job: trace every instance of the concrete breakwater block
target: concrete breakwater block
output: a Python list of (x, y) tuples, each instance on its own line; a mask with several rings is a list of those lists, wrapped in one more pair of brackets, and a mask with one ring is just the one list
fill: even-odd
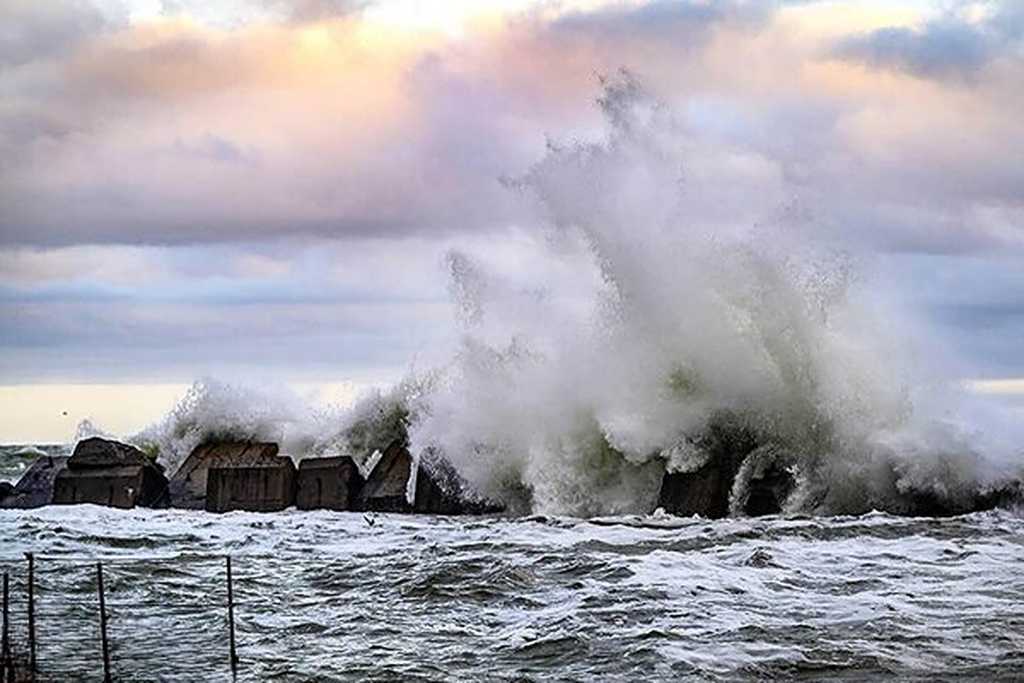
[(290, 458), (279, 456), (270, 461), (265, 461), (258, 464), (225, 465), (221, 464), (208, 468), (205, 503), (205, 509), (210, 512), (225, 512), (235, 510), (262, 512), (281, 511), (295, 504), (296, 469)]
[(93, 437), (79, 442), (66, 464), (65, 468), (56, 475), (53, 485), (53, 504), (90, 503), (128, 509), (138, 506), (155, 507), (166, 503), (167, 481), (160, 468), (140, 451), (129, 445), (110, 440)]
[(221, 443), (204, 443), (195, 448), (170, 479), (169, 486), (170, 503), (173, 508), (204, 509), (206, 506), (209, 470), (214, 467), (258, 467), (278, 463), (278, 447), (277, 443), (255, 442), (225, 442)]
[[(414, 459), (404, 444), (396, 441), (389, 445), (369, 475), (358, 496), (359, 509), (370, 511), (452, 515), (481, 513), (498, 511), (500, 507), (491, 503), (475, 500), (468, 496), (463, 482), (452, 466), (440, 457), (425, 457), (413, 471)], [(409, 503), (408, 494), (411, 488), (414, 499)]]
[(348, 455), (338, 457), (306, 458), (299, 462), (296, 501), (296, 507), (301, 510), (325, 509), (337, 511), (357, 510), (360, 494), (364, 481), (355, 462)]
[(68, 456), (45, 456), (37, 459), (21, 477), (9, 494), (0, 500), (0, 507), (9, 508), (20, 508), (24, 509), (41, 507), (53, 503), (54, 483), (59, 473), (65, 469), (68, 460)]

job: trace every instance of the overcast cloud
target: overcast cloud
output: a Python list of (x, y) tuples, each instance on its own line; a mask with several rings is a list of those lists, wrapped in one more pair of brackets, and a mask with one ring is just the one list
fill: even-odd
[(429, 17), (401, 2), (244, 0), (228, 4), (0, 0), (0, 371), (5, 383), (64, 381), (189, 381), (200, 374), (256, 372), (287, 377), (392, 381), (414, 363), (434, 362), (454, 336), (444, 254), (453, 247), (474, 252), (526, 287), (536, 273), (560, 277), (516, 227), (539, 221), (534, 204), (509, 186), (543, 158), (546, 147), (601, 136), (600, 77), (626, 68), (675, 114), (690, 161), (680, 174), (692, 220), (712, 228), (785, 221), (809, 239), (835, 240), (864, 257), (962, 353), (973, 377), (1024, 376), (1019, 346), (1024, 330), (1024, 64), (1024, 11), (1017, 2), (922, 3), (747, 2), (500, 3), (502, 11), (486, 12), (458, 3)]

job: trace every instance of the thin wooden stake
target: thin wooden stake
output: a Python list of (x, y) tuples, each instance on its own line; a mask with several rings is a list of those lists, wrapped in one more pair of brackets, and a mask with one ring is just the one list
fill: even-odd
[(31, 683), (35, 683), (36, 677), (36, 653), (35, 630), (35, 612), (34, 589), (34, 553), (27, 553), (28, 565), (28, 628), (29, 650), (29, 679)]
[(229, 555), (226, 559), (227, 585), (228, 607), (229, 635), (229, 647), (230, 665), (233, 678), (237, 676), (237, 670), (238, 658), (236, 652), (233, 597), (231, 557)]
[(9, 637), (9, 577), (6, 571), (3, 576), (2, 633), (2, 642), (0, 642), (0, 680), (13, 683), (13, 668)]
[(100, 621), (102, 652), (104, 675), (104, 683), (112, 683), (112, 678), (110, 669), (109, 648), (107, 634), (107, 618), (105, 604), (105, 600), (103, 579), (102, 562), (97, 562), (97, 581), (99, 597), (100, 611)]

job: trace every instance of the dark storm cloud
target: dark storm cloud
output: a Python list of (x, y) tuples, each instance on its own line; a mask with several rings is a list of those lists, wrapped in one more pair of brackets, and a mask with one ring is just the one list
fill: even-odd
[(951, 14), (926, 23), (919, 27), (889, 27), (845, 38), (836, 45), (833, 55), (841, 59), (860, 62), (873, 67), (901, 70), (924, 77), (937, 78), (957, 77), (967, 79), (974, 77), (992, 61), (1004, 57), (1019, 59), (1024, 55), (1024, 5), (1012, 0), (997, 5), (997, 9), (988, 17), (979, 21), (970, 21), (957, 14)]

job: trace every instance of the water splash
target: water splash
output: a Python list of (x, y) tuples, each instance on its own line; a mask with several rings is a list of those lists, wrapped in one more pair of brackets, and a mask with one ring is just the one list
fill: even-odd
[(647, 94), (638, 80), (626, 74), (606, 80), (598, 104), (606, 118), (606, 135), (600, 141), (550, 145), (545, 158), (507, 186), (537, 211), (535, 224), (517, 228), (535, 239), (538, 263), (557, 263), (559, 276), (524, 263), (525, 281), (509, 278), (469, 252), (453, 251), (445, 260), (463, 340), (449, 365), (386, 390), (370, 392), (352, 408), (313, 408), (286, 390), (259, 391), (208, 381), (197, 384), (168, 417), (134, 439), (157, 450), (165, 464), (174, 468), (198, 442), (211, 438), (276, 440), (291, 456), (350, 454), (366, 469), (374, 451), (397, 439), (409, 442), (414, 455), (442, 454), (480, 494), (503, 501), (511, 511), (585, 516), (651, 512), (664, 471), (693, 472), (714, 457), (705, 437), (716, 424), (748, 436), (758, 451), (742, 468), (733, 488), (731, 510), (743, 511), (749, 480), (771, 466), (786, 468), (796, 480), (784, 506), (790, 512), (857, 513), (877, 508), (903, 512), (909, 495), (960, 501), (1021, 476), (1024, 429), (984, 398), (967, 394), (949, 371), (948, 351), (861, 274), (858, 245), (818, 241), (778, 175), (737, 151), (695, 139), (677, 114)]

